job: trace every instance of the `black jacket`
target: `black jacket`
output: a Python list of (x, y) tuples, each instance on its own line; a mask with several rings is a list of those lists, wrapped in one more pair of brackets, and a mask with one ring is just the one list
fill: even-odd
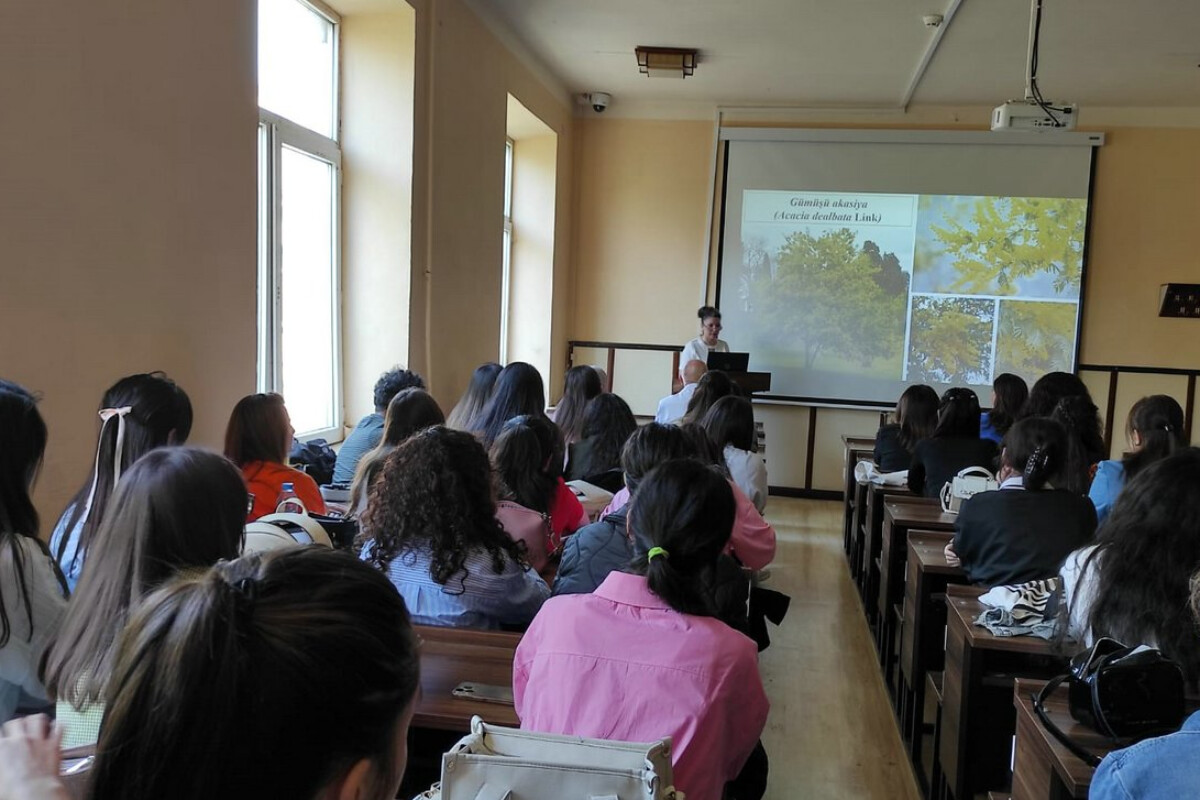
[(1030, 490), (1004, 489), (976, 494), (962, 504), (955, 526), (955, 550), (969, 579), (974, 583), (990, 587), (1054, 577), (1069, 553), (1090, 543), (1097, 527), (1097, 518), (1094, 506), (1089, 498), (1063, 490)]
[(983, 467), (994, 472), (996, 468), (997, 447), (993, 441), (974, 438), (946, 438), (926, 438), (915, 445), (908, 475), (908, 486), (915, 493), (928, 497), (939, 497), (944, 484), (948, 482), (964, 468), (975, 466)]
[(912, 454), (900, 443), (900, 426), (896, 424), (889, 424), (883, 426), (879, 429), (875, 438), (874, 461), (880, 472), (888, 473), (909, 469), (912, 461)]

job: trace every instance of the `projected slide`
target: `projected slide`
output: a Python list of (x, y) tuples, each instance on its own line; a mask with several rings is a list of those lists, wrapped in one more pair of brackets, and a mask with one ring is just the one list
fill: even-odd
[(973, 385), (987, 404), (993, 375), (1012, 371), (1031, 381), (1050, 370), (1071, 369), (1074, 356), (1087, 204), (1084, 199), (748, 190), (742, 194), (741, 264), (724, 264), (722, 295), (726, 330), (735, 349), (751, 351), (754, 368), (774, 372), (773, 394), (892, 402), (906, 384)]

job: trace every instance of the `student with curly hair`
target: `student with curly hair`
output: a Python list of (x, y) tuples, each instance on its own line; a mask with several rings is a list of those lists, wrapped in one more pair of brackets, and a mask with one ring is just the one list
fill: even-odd
[(334, 483), (349, 483), (354, 479), (359, 461), (380, 442), (384, 435), (386, 411), (394, 397), (402, 391), (410, 388), (425, 389), (425, 382), (419, 374), (397, 366), (381, 375), (375, 384), (373, 394), (374, 412), (363, 417), (346, 438), (338, 452), (333, 477)]
[(417, 624), (491, 629), (528, 624), (549, 594), (549, 587), (524, 561), (519, 548), (497, 520), (490, 463), (481, 443), (470, 434), (439, 426), (423, 430), (399, 445), (386, 461), (379, 478), (371, 490), (362, 523), (366, 539), (361, 555), (389, 576), (399, 590)]

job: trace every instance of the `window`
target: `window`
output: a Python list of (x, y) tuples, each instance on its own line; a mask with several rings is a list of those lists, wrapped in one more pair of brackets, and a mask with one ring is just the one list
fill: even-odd
[(297, 435), (341, 439), (340, 288), (340, 243), (339, 214), (341, 153), (338, 141), (337, 17), (324, 8), (298, 0), (259, 0), (259, 233), (258, 390), (283, 393)]
[(511, 264), (513, 229), (512, 218), (513, 159), (514, 141), (507, 137), (505, 145), (504, 221), (502, 265), (501, 317), (499, 362), (504, 365), (508, 360), (508, 330), (511, 289)]

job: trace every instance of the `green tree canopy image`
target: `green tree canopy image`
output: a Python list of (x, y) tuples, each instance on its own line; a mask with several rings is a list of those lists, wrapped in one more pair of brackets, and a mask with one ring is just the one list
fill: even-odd
[(952, 292), (1010, 295), (1018, 293), (1017, 280), (1024, 278), (1050, 277), (1055, 293), (1078, 292), (1080, 284), (1087, 202), (1081, 199), (980, 197), (975, 200), (969, 218), (961, 222), (953, 218), (943, 225), (931, 225), (930, 229), (950, 257), (959, 276), (947, 289)]
[(816, 236), (800, 231), (790, 234), (771, 262), (759, 248), (749, 248), (742, 294), (748, 309), (758, 315), (778, 347), (802, 351), (805, 367), (811, 367), (821, 354), (854, 360), (867, 367), (874, 358), (899, 356), (903, 343), (904, 320), (909, 277), (893, 253), (882, 253), (872, 241), (859, 248), (854, 232), (849, 229), (828, 230)]
[(994, 309), (994, 301), (959, 298), (936, 298), (920, 296), (913, 297), (907, 379), (911, 382), (938, 382), (955, 384), (988, 383), (991, 375), (991, 351)]
[(996, 353), (996, 373), (1010, 372), (1032, 380), (1050, 371), (1070, 369), (1075, 336), (1077, 306), (1071, 303), (1005, 301), (1000, 302), (1000, 314)]

